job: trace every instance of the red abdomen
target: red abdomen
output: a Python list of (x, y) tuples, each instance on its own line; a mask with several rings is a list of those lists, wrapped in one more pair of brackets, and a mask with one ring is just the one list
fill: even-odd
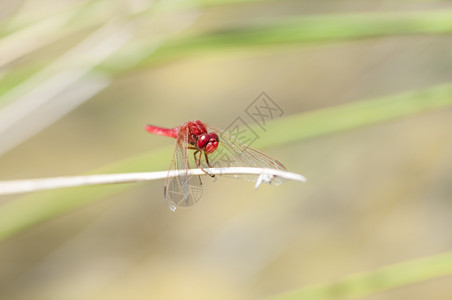
[(166, 128), (150, 125), (146, 125), (145, 129), (149, 132), (154, 134), (171, 137), (173, 138), (177, 138), (180, 128), (181, 127), (171, 128), (172, 129)]

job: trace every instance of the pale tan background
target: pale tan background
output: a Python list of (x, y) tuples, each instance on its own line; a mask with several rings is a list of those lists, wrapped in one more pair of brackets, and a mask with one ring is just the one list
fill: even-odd
[[(452, 184), (452, 110), (439, 111), (342, 133), (263, 150), (284, 163), (289, 170), (305, 175), (309, 181), (305, 184), (290, 182), (278, 187), (264, 186), (255, 192), (251, 183), (226, 178), (212, 182), (204, 180), (204, 197), (196, 206), (171, 213), (165, 206), (162, 195), (163, 180), (140, 185), (40, 224), (0, 243), (0, 299), (254, 299), (313, 284), (334, 281), (346, 275), (375, 269), (387, 265), (452, 250)], [(172, 140), (147, 134), (143, 129), (144, 124), (151, 123), (171, 127), (188, 120), (199, 119), (221, 128), (232, 122), (255, 97), (264, 90), (288, 115), (449, 82), (452, 77), (452, 40), (450, 36), (410, 36), (316, 45), (283, 47), (260, 51), (228, 51), (184, 59), (124, 74), (115, 78), (110, 86), (49, 127), (0, 157), (0, 179), (12, 179), (83, 174), (104, 165), (171, 144)], [(267, 17), (314, 13), (423, 9), (444, 4), (424, 2), (412, 3), (334, 1), (310, 2), (285, 1), (214, 8), (200, 12), (190, 30), (208, 29)], [(402, 288), (365, 299), (450, 299), (452, 278), (448, 277)], [(71, 45), (71, 36), (58, 44), (63, 48)], [(27, 5), (52, 5), (52, 0)], [(33, 55), (46, 57), (50, 54), (43, 50)], [(0, 201), (14, 201), (15, 197), (3, 197)]]

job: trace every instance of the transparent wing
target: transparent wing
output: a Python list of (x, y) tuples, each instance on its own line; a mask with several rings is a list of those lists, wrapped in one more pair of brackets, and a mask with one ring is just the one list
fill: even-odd
[[(219, 137), (219, 146), (214, 152), (208, 155), (210, 165), (213, 167), (246, 167), (269, 168), (273, 169), (286, 170), (283, 164), (267, 155), (242, 143), (234, 136), (226, 132), (216, 128), (208, 126), (208, 131), (214, 131)], [(233, 175), (233, 177), (255, 182), (259, 176), (249, 175)], [(277, 185), (285, 181), (276, 177), (271, 183)]]
[(190, 206), (199, 201), (202, 191), (199, 179), (188, 175), (188, 169), (190, 168), (188, 156), (188, 128), (180, 131), (175, 143), (173, 157), (169, 168), (168, 175), (172, 172), (178, 171), (178, 175), (173, 177), (168, 176), (166, 179), (164, 189), (164, 196), (166, 203), (170, 210), (175, 211), (178, 206)]

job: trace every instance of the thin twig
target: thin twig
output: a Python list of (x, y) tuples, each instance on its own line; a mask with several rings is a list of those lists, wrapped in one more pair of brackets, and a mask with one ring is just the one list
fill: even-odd
[[(42, 190), (47, 190), (70, 187), (75, 187), (91, 185), (112, 184), (136, 182), (163, 179), (168, 176), (175, 177), (184, 171), (161, 171), (159, 172), (135, 173), (113, 174), (92, 175), (82, 176), (59, 177), (38, 179), (19, 180), (7, 181), (0, 181), (0, 195), (13, 194), (31, 192)], [(288, 180), (295, 180), (305, 182), (306, 178), (298, 174), (276, 169), (252, 168), (235, 167), (233, 168), (209, 168), (205, 170), (211, 174), (218, 175), (259, 175), (255, 188), (257, 188), (262, 182), (271, 183), (272, 179), (276, 177)], [(202, 169), (191, 169), (187, 171), (189, 175), (207, 175)]]

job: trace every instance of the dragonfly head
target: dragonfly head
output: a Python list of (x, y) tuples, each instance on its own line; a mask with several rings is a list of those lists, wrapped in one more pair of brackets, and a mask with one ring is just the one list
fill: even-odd
[(209, 154), (213, 152), (217, 149), (219, 143), (219, 139), (217, 134), (215, 133), (206, 133), (199, 136), (197, 143), (197, 147), (204, 150), (207, 154)]

